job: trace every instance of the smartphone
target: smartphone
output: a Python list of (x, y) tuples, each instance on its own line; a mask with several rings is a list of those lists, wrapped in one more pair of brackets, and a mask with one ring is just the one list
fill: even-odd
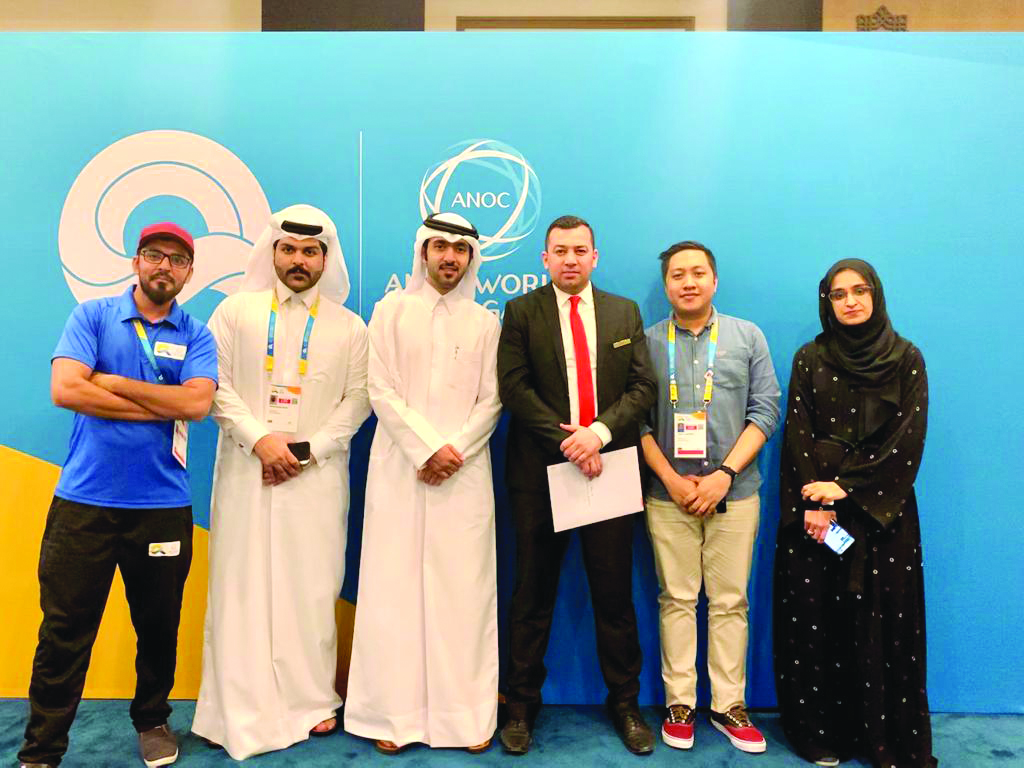
[(311, 459), (310, 448), (310, 444), (307, 440), (302, 442), (294, 442), (286, 444), (289, 450), (299, 462), (301, 466), (305, 466), (309, 464)]
[(856, 539), (840, 526), (833, 520), (825, 537), (824, 544), (838, 554), (843, 554), (852, 544)]

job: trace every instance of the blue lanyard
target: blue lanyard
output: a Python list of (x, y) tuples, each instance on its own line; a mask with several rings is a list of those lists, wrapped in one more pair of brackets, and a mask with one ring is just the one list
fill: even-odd
[[(298, 368), (299, 376), (305, 375), (308, 367), (308, 347), (312, 329), (318, 313), (320, 297), (318, 297), (310, 308), (303, 336)], [(269, 320), (265, 368), (267, 372), (272, 372), (274, 367), (275, 339), (276, 322), (279, 305), (275, 290), (272, 296), (272, 302)]]
[[(705, 411), (711, 402), (713, 391), (713, 372), (718, 340), (718, 320), (712, 324), (708, 346), (708, 365), (705, 375), (705, 386), (702, 400)], [(670, 316), (668, 330), (669, 389), (670, 399), (674, 409), (678, 402), (678, 391), (676, 371), (676, 338), (674, 318)]]
[(141, 323), (138, 319), (133, 319), (133, 324), (138, 337), (143, 348), (144, 353), (150, 364), (156, 376), (159, 383), (164, 383), (164, 378), (158, 366), (152, 346), (148, 337)]

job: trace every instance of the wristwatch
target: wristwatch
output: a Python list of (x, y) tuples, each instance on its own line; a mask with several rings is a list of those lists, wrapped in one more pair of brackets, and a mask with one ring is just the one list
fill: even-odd
[(731, 480), (736, 480), (737, 472), (728, 466), (723, 463), (716, 467), (716, 470), (720, 470), (724, 472), (730, 476)]

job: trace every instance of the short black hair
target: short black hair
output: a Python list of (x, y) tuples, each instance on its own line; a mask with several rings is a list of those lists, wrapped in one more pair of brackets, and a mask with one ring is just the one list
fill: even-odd
[(715, 257), (710, 249), (700, 242), (687, 240), (679, 242), (672, 245), (659, 255), (661, 265), (663, 283), (667, 277), (669, 263), (673, 255), (684, 250), (698, 250), (703, 252), (706, 256), (714, 277), (717, 279), (717, 265)]
[(587, 221), (579, 217), (571, 215), (564, 215), (555, 219), (548, 227), (545, 236), (545, 250), (551, 232), (555, 229), (569, 230), (581, 227), (586, 227), (590, 232), (592, 244), (592, 248), (596, 250), (596, 241), (593, 228)]

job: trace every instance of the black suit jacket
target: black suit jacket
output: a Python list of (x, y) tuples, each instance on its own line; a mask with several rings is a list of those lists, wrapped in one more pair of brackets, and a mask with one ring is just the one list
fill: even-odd
[[(548, 492), (546, 466), (566, 460), (558, 447), (569, 433), (559, 428), (559, 423), (569, 423), (570, 411), (566, 364), (555, 292), (550, 283), (506, 304), (497, 360), (500, 399), (511, 417), (506, 458), (506, 481), (511, 490)], [(639, 426), (656, 400), (656, 386), (639, 309), (634, 301), (593, 288), (597, 338), (597, 419), (608, 427), (612, 436), (608, 451), (639, 444)]]

